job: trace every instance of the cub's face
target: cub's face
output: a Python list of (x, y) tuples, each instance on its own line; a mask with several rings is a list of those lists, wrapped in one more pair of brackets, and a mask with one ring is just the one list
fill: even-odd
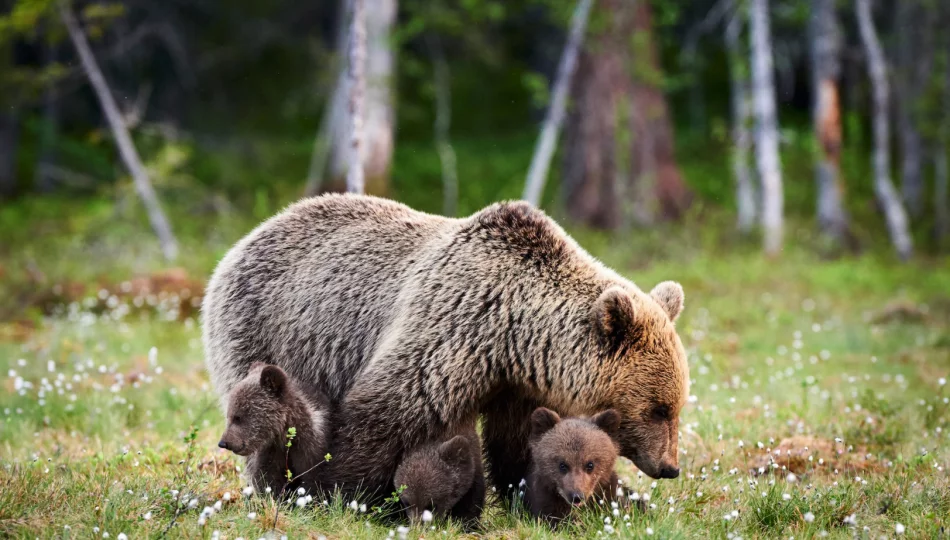
[(287, 384), (286, 374), (276, 366), (255, 364), (247, 377), (232, 390), (229, 398), (226, 429), (219, 442), (218, 446), (242, 456), (249, 456), (263, 449), (283, 436), (283, 406), (281, 399)]
[(607, 288), (595, 304), (594, 316), (611, 369), (605, 376), (604, 403), (620, 412), (621, 423), (614, 437), (620, 447), (621, 454), (632, 460), (641, 471), (654, 478), (675, 478), (679, 475), (678, 458), (678, 435), (679, 415), (689, 396), (689, 373), (686, 354), (673, 324), (683, 307), (683, 293), (680, 285), (664, 281), (648, 295), (635, 294), (616, 287)]
[(442, 443), (426, 445), (408, 453), (397, 469), (393, 484), (398, 488), (403, 487), (399, 495), (401, 503), (412, 521), (418, 522), (426, 510), (437, 516), (446, 516), (475, 482), (475, 457), (472, 443), (465, 436), (459, 435)]
[(532, 414), (532, 439), (531, 448), (533, 473), (539, 475), (545, 484), (554, 486), (557, 492), (566, 503), (576, 507), (581, 506), (594, 495), (598, 487), (611, 478), (617, 456), (617, 449), (608, 432), (615, 432), (620, 422), (620, 416), (616, 411), (610, 410), (599, 413), (589, 420), (570, 418), (563, 420), (554, 412), (545, 408), (539, 408)]

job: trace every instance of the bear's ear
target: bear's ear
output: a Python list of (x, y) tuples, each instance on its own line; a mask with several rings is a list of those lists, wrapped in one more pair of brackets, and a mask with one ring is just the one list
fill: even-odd
[(539, 407), (531, 414), (531, 438), (537, 438), (556, 426), (561, 420), (560, 416), (555, 412), (549, 409), (543, 407)]
[(596, 301), (593, 310), (594, 321), (598, 330), (608, 343), (615, 344), (621, 343), (634, 324), (636, 315), (633, 299), (630, 294), (618, 287), (608, 287)]
[(613, 409), (608, 409), (597, 414), (591, 419), (592, 423), (609, 435), (613, 435), (620, 426), (621, 419), (619, 413)]
[(673, 323), (680, 314), (684, 306), (684, 291), (682, 287), (679, 283), (672, 281), (665, 281), (654, 287), (650, 294), (653, 299), (662, 307)]
[(470, 443), (467, 438), (461, 435), (457, 435), (451, 439), (442, 443), (438, 448), (439, 456), (443, 461), (452, 466), (461, 466), (471, 461), (471, 454)]
[(282, 397), (287, 383), (287, 377), (284, 371), (279, 367), (272, 365), (267, 365), (261, 370), (260, 383), (262, 388), (274, 397)]

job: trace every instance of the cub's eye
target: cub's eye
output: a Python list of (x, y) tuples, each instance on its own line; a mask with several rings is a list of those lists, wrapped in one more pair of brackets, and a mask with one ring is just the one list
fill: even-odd
[(670, 408), (665, 405), (661, 405), (654, 408), (652, 412), (652, 415), (655, 420), (665, 421), (670, 419)]
[(588, 472), (592, 472), (594, 470), (595, 466), (594, 462), (592, 461), (591, 461), (587, 463), (585, 467)]
[(232, 417), (231, 422), (236, 424), (241, 422), (241, 416), (235, 415), (236, 416)]
[(561, 473), (567, 473), (569, 469), (568, 465), (566, 463), (562, 462), (559, 465), (559, 469)]

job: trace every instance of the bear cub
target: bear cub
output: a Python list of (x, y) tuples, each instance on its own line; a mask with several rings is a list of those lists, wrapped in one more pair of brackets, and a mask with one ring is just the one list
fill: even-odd
[[(269, 488), (277, 497), (286, 484), (286, 470), (290, 470), (293, 476), (285, 495), (289, 497), (299, 486), (309, 490), (316, 485), (314, 467), (324, 461), (328, 449), (329, 419), (329, 402), (325, 395), (293, 378), (277, 366), (255, 362), (244, 379), (234, 387), (229, 396), (226, 430), (217, 445), (247, 458), (246, 475), (260, 493)], [(288, 453), (287, 434), (290, 427), (296, 428), (296, 433)]]
[(584, 506), (585, 502), (594, 497), (611, 500), (618, 487), (618, 478), (614, 470), (618, 447), (611, 437), (620, 425), (620, 414), (611, 408), (589, 418), (571, 417), (562, 419), (558, 414), (542, 406), (533, 412), (531, 418), (530, 459), (526, 484), (525, 503), (528, 511), (535, 517), (542, 517), (554, 525), (568, 516), (574, 507)]
[(404, 487), (398, 496), (411, 521), (418, 522), (427, 510), (434, 517), (451, 517), (468, 525), (474, 524), (480, 516), (485, 498), (485, 484), (480, 441), (473, 424), (458, 431), (456, 435), (443, 441), (436, 441), (421, 445), (406, 454), (397, 468), (394, 479), (395, 488)]

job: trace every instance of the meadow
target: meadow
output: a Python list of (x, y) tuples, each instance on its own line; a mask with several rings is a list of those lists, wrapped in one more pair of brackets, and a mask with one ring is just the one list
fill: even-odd
[[(681, 477), (657, 482), (638, 474), (628, 461), (619, 463), (628, 505), (587, 507), (573, 523), (553, 531), (521, 514), (517, 500), (492, 500), (478, 531), (466, 532), (447, 522), (406, 529), (391, 504), (377, 509), (333, 496), (278, 507), (270, 496), (250, 493), (241, 477), (241, 459), (215, 447), (225, 424), (203, 363), (198, 308), (205, 279), (231, 243), (296, 196), (276, 190), (252, 190), (225, 203), (210, 191), (190, 192), (181, 189), (182, 168), (168, 167), (161, 186), (182, 244), (182, 258), (173, 267), (164, 262), (130, 191), (124, 182), (93, 197), (28, 198), (0, 207), (0, 467), (0, 536), (14, 538), (326, 538), (446, 537), (526, 538), (614, 536), (635, 538), (944, 537), (950, 524), (950, 268), (947, 258), (924, 253), (901, 265), (880, 241), (858, 254), (830, 255), (808, 219), (790, 215), (786, 249), (776, 261), (762, 257), (757, 240), (737, 236), (731, 209), (702, 203), (729, 190), (728, 181), (703, 183), (707, 190), (683, 222), (611, 235), (576, 229), (570, 231), (593, 254), (646, 289), (667, 278), (682, 282), (687, 306), (677, 325), (689, 355), (692, 383), (690, 402), (681, 415)], [(460, 145), (460, 176), (487, 180), (463, 184), (461, 207), (467, 213), (497, 198), (516, 197), (531, 138), (509, 144), (523, 150), (517, 159), (480, 156), (503, 143)], [(418, 209), (438, 209), (438, 171), (427, 152), (410, 150), (397, 155), (396, 194)], [(245, 167), (244, 178), (281, 162), (279, 156), (253, 167), (221, 157), (219, 175)], [(683, 166), (692, 177), (708, 174), (701, 155)], [(811, 192), (789, 190), (790, 206), (807, 206)], [(210, 169), (191, 163), (189, 175)], [(876, 229), (859, 232), (864, 238), (881, 233)], [(710, 178), (729, 178), (723, 170)]]

